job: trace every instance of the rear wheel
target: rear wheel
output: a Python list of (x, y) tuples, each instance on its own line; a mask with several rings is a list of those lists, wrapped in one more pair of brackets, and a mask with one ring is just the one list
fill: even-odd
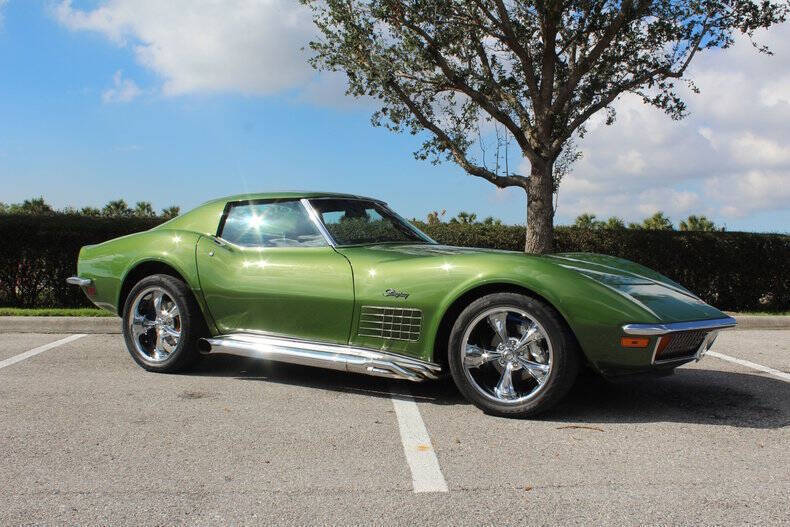
[(465, 397), (487, 413), (503, 416), (530, 417), (550, 409), (565, 396), (575, 381), (579, 368), (579, 354), (577, 342), (560, 316), (553, 308), (544, 302), (528, 296), (514, 293), (496, 293), (481, 298), (472, 303), (460, 314), (450, 334), (448, 358), (451, 372), (456, 384)]
[(141, 366), (149, 371), (173, 373), (186, 369), (197, 357), (197, 342), (205, 333), (205, 327), (200, 310), (189, 289), (183, 281), (168, 275), (153, 275), (143, 279), (135, 285), (129, 294), (125, 303), (123, 317), (123, 330), (127, 348), (133, 359)]

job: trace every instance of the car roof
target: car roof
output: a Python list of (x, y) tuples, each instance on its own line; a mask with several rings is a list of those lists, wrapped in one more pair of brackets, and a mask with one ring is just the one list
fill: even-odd
[(275, 199), (332, 198), (361, 199), (375, 201), (382, 201), (378, 199), (354, 194), (308, 191), (285, 191), (281, 192), (249, 193), (228, 196), (212, 200), (206, 203), (245, 201)]

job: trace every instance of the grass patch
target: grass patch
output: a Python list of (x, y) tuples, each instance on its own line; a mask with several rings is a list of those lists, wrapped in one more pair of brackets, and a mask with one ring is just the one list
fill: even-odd
[(114, 317), (115, 315), (107, 311), (97, 308), (20, 308), (0, 307), (0, 316), (60, 316), (83, 317)]

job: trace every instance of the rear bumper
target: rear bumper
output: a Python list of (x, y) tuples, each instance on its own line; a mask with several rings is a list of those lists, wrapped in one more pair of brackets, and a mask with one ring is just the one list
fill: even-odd
[(82, 287), (86, 287), (90, 286), (93, 282), (91, 279), (76, 277), (78, 276), (73, 276), (66, 279), (67, 284), (76, 285)]

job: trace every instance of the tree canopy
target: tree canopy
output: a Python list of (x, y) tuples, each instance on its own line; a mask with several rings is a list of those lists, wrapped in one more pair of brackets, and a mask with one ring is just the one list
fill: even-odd
[[(527, 251), (546, 252), (551, 250), (554, 208), (551, 196), (558, 186), (553, 169), (576, 135), (584, 135), (586, 121), (599, 111), (605, 111), (607, 125), (614, 121), (613, 101), (629, 91), (678, 120), (687, 113), (679, 88), (695, 55), (709, 48), (729, 48), (739, 32), (751, 37), (756, 30), (784, 21), (788, 8), (787, 1), (714, 0), (300, 0), (311, 7), (321, 38), (311, 43), (315, 68), (346, 72), (349, 95), (377, 98), (379, 105), (371, 120), (396, 132), (428, 133), (416, 157), (439, 162), (449, 158), (470, 174), (484, 179), (499, 187), (521, 187), (527, 192)], [(519, 173), (506, 156), (511, 143), (530, 164), (530, 174)], [(483, 133), (496, 134), (496, 155), (487, 157), (476, 148)]]

